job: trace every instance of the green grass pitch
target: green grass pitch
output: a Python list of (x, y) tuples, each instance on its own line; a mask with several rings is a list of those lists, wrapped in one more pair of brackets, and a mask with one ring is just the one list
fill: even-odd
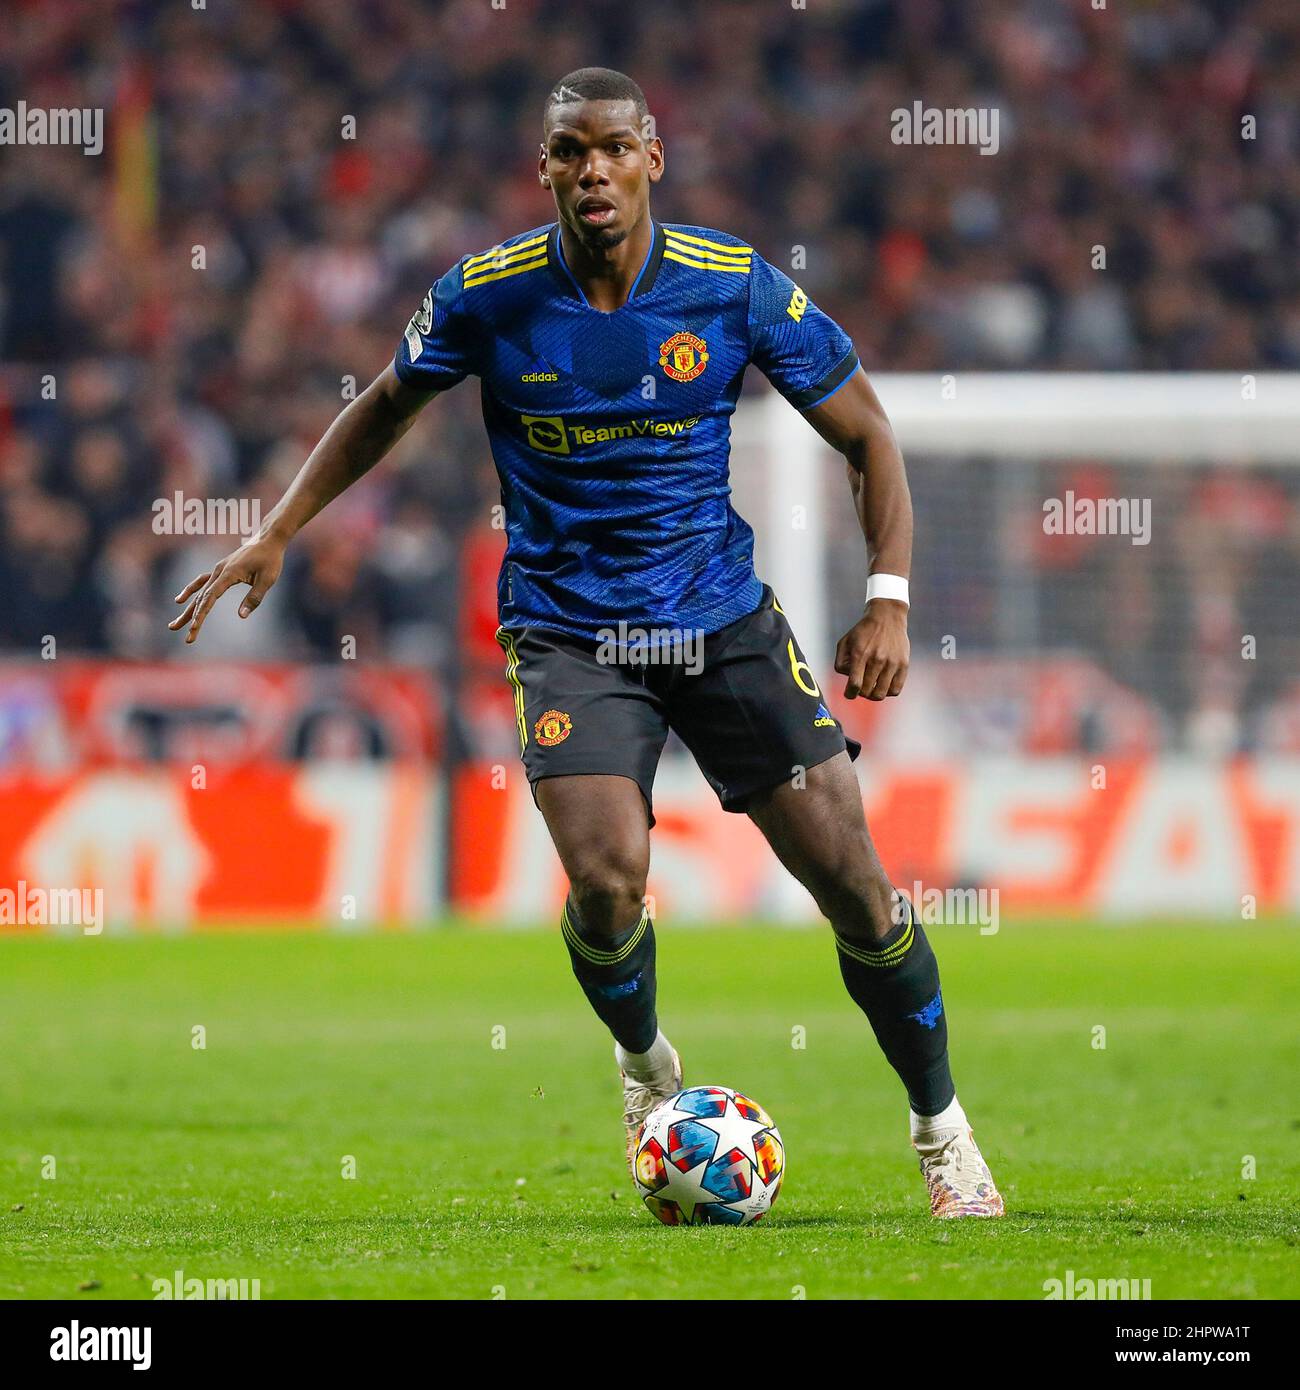
[(659, 930), (661, 1021), (683, 1055), (688, 1082), (721, 1082), (750, 1092), (773, 1114), (788, 1147), (788, 1178), (772, 1214), (756, 1228), (662, 1228), (642, 1208), (623, 1165), (618, 1086), (609, 1043), (572, 981), (558, 933), (458, 929), (350, 936), (277, 932), (0, 941), (0, 1297), (151, 1298), (154, 1278), (258, 1278), (262, 1297), (1041, 1298), (1051, 1277), (1150, 1279), (1152, 1297), (1295, 1297), (1300, 1291), (1297, 1180), (1300, 1122), (1296, 925), (1282, 922), (1109, 927), (1024, 922), (983, 938), (972, 928), (931, 928), (944, 976), (959, 1091), (1008, 1204), (1002, 1222), (933, 1223), (906, 1135), (906, 1103), (859, 1013), (844, 995), (827, 935), (772, 928)]

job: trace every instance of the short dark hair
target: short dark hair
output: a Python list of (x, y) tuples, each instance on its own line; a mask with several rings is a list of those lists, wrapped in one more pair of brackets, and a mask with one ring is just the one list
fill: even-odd
[(630, 101), (634, 104), (638, 120), (643, 124), (648, 116), (648, 108), (643, 91), (632, 78), (615, 70), (599, 67), (585, 67), (567, 74), (554, 84), (545, 102), (543, 117), (544, 129), (549, 125), (551, 113), (556, 107), (586, 100)]

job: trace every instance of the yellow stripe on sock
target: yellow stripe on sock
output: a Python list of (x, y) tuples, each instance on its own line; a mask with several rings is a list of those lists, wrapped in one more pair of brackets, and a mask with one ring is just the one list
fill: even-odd
[(607, 967), (620, 964), (631, 956), (642, 940), (650, 922), (648, 911), (644, 909), (641, 917), (628, 940), (617, 950), (605, 951), (593, 946), (579, 935), (571, 920), (566, 899), (561, 919), (561, 930), (567, 942), (578, 955), (592, 965)]
[(883, 968), (898, 964), (907, 954), (915, 938), (914, 923), (909, 920), (906, 930), (897, 942), (881, 950), (873, 951), (848, 942), (836, 932), (835, 938), (838, 948), (852, 959), (870, 967)]

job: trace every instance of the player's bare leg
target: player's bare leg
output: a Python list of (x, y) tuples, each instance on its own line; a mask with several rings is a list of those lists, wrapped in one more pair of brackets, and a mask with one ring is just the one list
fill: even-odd
[(879, 862), (864, 818), (859, 787), (847, 752), (807, 770), (800, 786), (794, 779), (753, 796), (746, 809), (785, 866), (805, 886), (833, 927), (844, 983), (869, 1020), (884, 1053), (909, 1092), (911, 1136), (930, 1195), (932, 1214), (942, 1217), (1002, 1215), (1002, 1201), (957, 1099), (948, 1064), (947, 1031), (936, 961), (921, 926), (905, 900), (896, 896)]
[(615, 1055), (622, 1079), (629, 1165), (639, 1125), (654, 1106), (683, 1087), (680, 1060), (657, 1026), (654, 933), (644, 902), (650, 852), (648, 812), (638, 784), (629, 778), (610, 775), (572, 775), (543, 778), (537, 785), (537, 800), (571, 886), (561, 922), (576, 977), (592, 1005), (615, 1037)]

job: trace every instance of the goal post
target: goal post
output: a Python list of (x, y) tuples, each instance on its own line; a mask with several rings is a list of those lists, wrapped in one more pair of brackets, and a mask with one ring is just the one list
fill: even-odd
[[(913, 769), (937, 769), (955, 800), (937, 835), (951, 853), (947, 881), (1053, 884), (1041, 896), (1104, 912), (1119, 904), (1205, 911), (1261, 890), (1251, 865), (1287, 857), (1263, 838), (1254, 812), (1237, 824), (1227, 784), (1240, 775), (1262, 805), (1300, 792), (1300, 373), (881, 373), (870, 373), (906, 459), (916, 519), (911, 630), (913, 669), (906, 700), (854, 714), (879, 735), (857, 767), (867, 789)], [(756, 569), (780, 597), (822, 689), (834, 698), (833, 644), (860, 613), (869, 566), (841, 459), (779, 394), (767, 390), (744, 397), (733, 421), (732, 485), (736, 508), (756, 529)], [(1107, 850), (1070, 847), (1066, 806), (1099, 762), (1142, 759), (1141, 794), (1103, 803), (1130, 816)], [(808, 896), (790, 879), (765, 888), (764, 910), (787, 920), (808, 919)], [(1264, 896), (1277, 903), (1300, 890), (1300, 878), (1274, 863)], [(998, 820), (1022, 788), (1026, 821)], [(1078, 853), (1075, 887), (1056, 858)], [(1130, 505), (1146, 532), (1114, 521)]]
[[(880, 373), (870, 374), (905, 455), (957, 461), (977, 456), (993, 460), (995, 474), (1029, 462), (1088, 459), (1142, 464), (1293, 465), (1300, 463), (1300, 373)], [(814, 669), (825, 672), (833, 658), (825, 542), (828, 511), (850, 497), (836, 454), (780, 395), (768, 390), (759, 396), (744, 398), (733, 423), (733, 486), (739, 511), (755, 526), (759, 571), (798, 620), (800, 636)], [(1012, 476), (1002, 484), (1013, 494), (1018, 486)], [(864, 556), (860, 576), (864, 590), (867, 568)]]
[(1075, 456), (1142, 461), (1172, 458), (1192, 461), (1300, 462), (1295, 428), (1300, 421), (1300, 373), (1043, 373), (881, 374), (871, 377), (903, 447), (939, 454), (982, 452), (1005, 458)]

